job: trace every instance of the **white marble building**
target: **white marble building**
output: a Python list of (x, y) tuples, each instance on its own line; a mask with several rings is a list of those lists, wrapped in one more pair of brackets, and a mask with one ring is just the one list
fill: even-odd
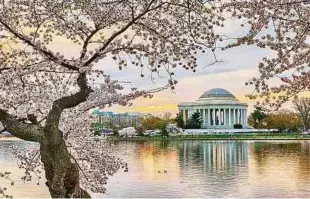
[(236, 97), (226, 90), (219, 88), (215, 88), (205, 92), (197, 101), (193, 102), (185, 102), (179, 103), (178, 107), (180, 112), (182, 112), (185, 123), (195, 111), (199, 111), (202, 117), (203, 121), (202, 128), (215, 129), (233, 129), (233, 124), (241, 124), (245, 129), (247, 126), (247, 109), (248, 105), (245, 103), (240, 103), (236, 98)]

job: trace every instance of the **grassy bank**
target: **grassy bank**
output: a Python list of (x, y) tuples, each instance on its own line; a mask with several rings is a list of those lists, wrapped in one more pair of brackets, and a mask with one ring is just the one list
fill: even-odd
[(140, 136), (129, 138), (112, 137), (111, 139), (115, 141), (145, 141), (166, 140), (310, 140), (310, 136), (306, 135), (294, 134), (234, 134), (230, 135), (226, 134), (221, 134), (223, 135), (186, 135), (170, 136), (169, 138), (165, 138), (159, 135), (157, 136)]

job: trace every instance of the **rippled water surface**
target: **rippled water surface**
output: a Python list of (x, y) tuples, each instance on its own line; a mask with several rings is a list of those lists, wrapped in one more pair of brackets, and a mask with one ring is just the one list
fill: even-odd
[[(293, 197), (297, 198), (310, 197), (310, 141), (156, 141), (152, 142), (122, 142), (116, 143), (117, 153), (129, 163), (129, 173), (121, 171), (109, 179), (106, 195), (94, 195), (98, 197), (214, 197)], [(0, 140), (0, 170), (13, 171), (13, 178), (17, 181), (17, 185), (8, 189), (16, 197), (49, 197), (47, 189), (43, 184), (38, 186), (33, 183), (24, 183), (18, 180), (21, 174), (16, 165), (16, 161), (6, 149), (11, 145), (30, 145), (22, 141)], [(4, 185), (1, 180), (0, 186)]]

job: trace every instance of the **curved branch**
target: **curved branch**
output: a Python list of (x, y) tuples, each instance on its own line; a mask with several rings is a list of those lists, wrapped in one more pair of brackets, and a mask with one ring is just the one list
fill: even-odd
[(79, 70), (78, 67), (74, 66), (71, 65), (63, 61), (62, 61), (53, 55), (53, 53), (47, 50), (41, 49), (43, 48), (38, 48), (38, 46), (34, 44), (31, 40), (25, 37), (24, 35), (20, 34), (14, 30), (7, 24), (4, 21), (0, 20), (0, 24), (1, 24), (11, 33), (21, 41), (27, 44), (33, 48), (33, 49), (37, 49), (40, 52), (45, 56), (47, 57), (52, 61), (56, 63), (58, 63), (62, 66), (68, 69), (77, 71)]
[(4, 133), (3, 132), (7, 131), (5, 128), (1, 130), (0, 129), (0, 134)]
[(96, 27), (96, 29), (95, 29), (87, 36), (85, 40), (82, 48), (82, 52), (80, 56), (80, 60), (84, 59), (85, 55), (86, 55), (88, 46), (91, 42), (91, 40), (95, 34), (96, 34), (100, 31), (104, 29), (106, 27), (110, 26), (118, 21), (111, 21), (113, 22), (109, 23), (103, 27)]
[(116, 38), (123, 33), (129, 28), (137, 21), (145, 15), (151, 11), (155, 10), (164, 5), (162, 4), (161, 4), (151, 9), (150, 8), (155, 1), (156, 0), (152, 0), (148, 5), (146, 9), (141, 13), (137, 16), (132, 19), (128, 24), (118, 31), (111, 36), (106, 42), (99, 50), (99, 51), (94, 54), (90, 59), (83, 64), (84, 66), (88, 66), (90, 64), (99, 57), (101, 52), (105, 50), (114, 40)]
[(77, 81), (79, 88), (80, 86), (80, 91), (74, 94), (69, 96), (63, 97), (55, 101), (54, 102), (51, 110), (48, 115), (46, 119), (46, 124), (45, 128), (47, 131), (45, 132), (51, 132), (51, 130), (58, 131), (58, 128), (61, 114), (65, 109), (72, 108), (86, 101), (92, 90), (87, 84), (87, 80), (86, 75), (85, 73), (81, 73), (78, 78)]
[(17, 120), (16, 118), (5, 111), (6, 110), (0, 109), (0, 120), (3, 125), (4, 125), (5, 129), (6, 130), (10, 132), (13, 135), (21, 139), (28, 141), (36, 142), (40, 142), (41, 138), (43, 134), (43, 130), (39, 125), (27, 124)]
[(82, 49), (82, 54), (81, 52), (80, 60), (81, 60), (85, 57), (87, 50), (87, 46), (88, 46), (91, 39), (91, 38), (101, 29), (97, 28), (90, 33), (92, 34), (89, 34), (84, 42)]

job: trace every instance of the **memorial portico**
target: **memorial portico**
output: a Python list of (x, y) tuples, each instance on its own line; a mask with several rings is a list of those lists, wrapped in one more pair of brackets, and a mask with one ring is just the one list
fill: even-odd
[(195, 102), (187, 102), (179, 103), (178, 107), (180, 112), (182, 112), (185, 124), (194, 112), (199, 112), (201, 116), (203, 121), (202, 128), (214, 128), (218, 129), (221, 128), (232, 129), (234, 124), (241, 124), (245, 129), (247, 126), (247, 109), (248, 105), (244, 103), (240, 103), (236, 98), (236, 97), (229, 92), (223, 89), (219, 88), (215, 88), (207, 91)]

